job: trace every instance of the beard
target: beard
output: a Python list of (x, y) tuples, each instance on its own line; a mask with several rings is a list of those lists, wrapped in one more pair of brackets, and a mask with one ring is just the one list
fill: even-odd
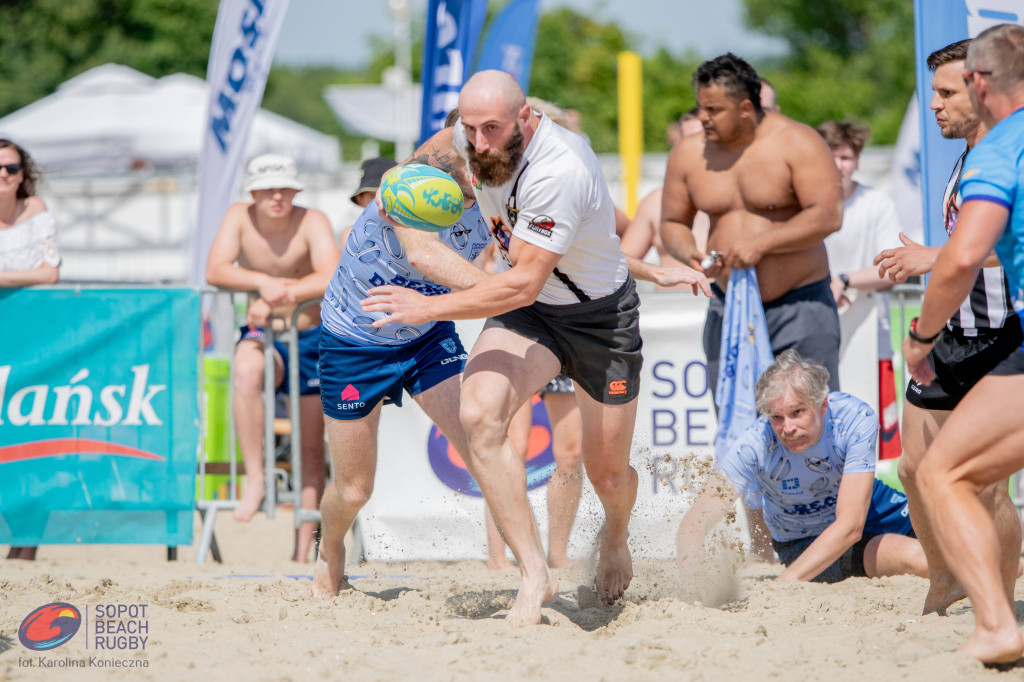
[(493, 186), (499, 186), (509, 182), (521, 162), (525, 148), (525, 137), (517, 125), (514, 132), (502, 149), (492, 149), (485, 153), (478, 153), (472, 143), (467, 141), (468, 165), (478, 181), (484, 185)]
[(940, 129), (940, 134), (946, 139), (964, 139), (970, 131), (978, 125), (978, 120), (962, 120), (955, 123), (949, 122), (945, 128)]

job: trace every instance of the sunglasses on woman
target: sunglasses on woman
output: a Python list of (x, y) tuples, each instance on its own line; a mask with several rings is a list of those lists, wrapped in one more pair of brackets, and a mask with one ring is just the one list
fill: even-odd
[(0, 169), (6, 170), (9, 175), (13, 175), (22, 170), (23, 164), (19, 162), (18, 163), (0, 164)]

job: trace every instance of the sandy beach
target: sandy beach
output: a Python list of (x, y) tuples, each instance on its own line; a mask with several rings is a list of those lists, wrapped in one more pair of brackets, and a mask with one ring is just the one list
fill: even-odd
[[(561, 596), (545, 606), (543, 625), (513, 631), (504, 619), (518, 582), (517, 575), (490, 573), (481, 562), (366, 563), (349, 568), (354, 588), (325, 603), (309, 598), (311, 567), (286, 561), (291, 541), (291, 514), (284, 509), (271, 521), (260, 515), (250, 524), (238, 524), (222, 513), (216, 531), (226, 563), (196, 565), (192, 548), (180, 548), (178, 561), (167, 562), (165, 548), (149, 546), (43, 546), (36, 562), (4, 561), (0, 573), (0, 680), (216, 679), (225, 674), (253, 680), (347, 679), (352, 680), (507, 680), (511, 679), (692, 680), (828, 679), (832, 682), (847, 680), (1020, 680), (1022, 668), (1000, 673), (952, 652), (973, 627), (973, 614), (965, 601), (953, 607), (946, 617), (919, 615), (927, 583), (919, 578), (852, 579), (835, 586), (773, 583), (776, 566), (755, 563), (742, 566), (735, 600), (715, 609), (686, 601), (699, 586), (681, 582), (673, 560), (636, 560), (635, 578), (623, 602), (611, 607), (596, 605), (591, 589), (594, 562), (582, 561), (558, 572)], [(31, 611), (50, 602), (69, 602), (82, 612), (82, 628), (68, 643), (46, 652), (31, 652), (19, 642), (18, 627)], [(109, 635), (96, 633), (97, 619), (113, 605), (136, 606), (134, 617), (106, 619), (104, 629), (136, 630), (146, 648), (97, 650), (97, 638), (117, 644)], [(1024, 590), (1018, 588), (1018, 620), (1024, 612)]]

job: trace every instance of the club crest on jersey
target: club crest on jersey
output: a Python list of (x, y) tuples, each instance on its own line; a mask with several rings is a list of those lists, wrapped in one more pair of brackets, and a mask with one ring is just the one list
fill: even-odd
[(542, 215), (531, 220), (528, 225), (528, 229), (551, 239), (553, 229), (555, 225), (555, 221), (551, 217)]
[(455, 353), (456, 349), (456, 345), (454, 341), (450, 338), (445, 338), (441, 343), (442, 348), (449, 353)]

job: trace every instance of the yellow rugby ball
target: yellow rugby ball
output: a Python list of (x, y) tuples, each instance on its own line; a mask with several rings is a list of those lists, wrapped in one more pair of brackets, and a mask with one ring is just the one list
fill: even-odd
[(464, 207), (464, 198), (459, 186), (450, 175), (429, 165), (410, 164), (396, 167), (382, 179), (381, 196), (387, 215), (404, 226), (426, 231), (437, 232), (448, 228), (461, 218)]

